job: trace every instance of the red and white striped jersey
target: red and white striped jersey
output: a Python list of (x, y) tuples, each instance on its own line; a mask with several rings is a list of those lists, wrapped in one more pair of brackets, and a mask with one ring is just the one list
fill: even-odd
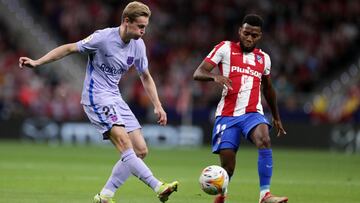
[(214, 65), (218, 65), (221, 74), (226, 77), (230, 78), (232, 81), (232, 86), (233, 90), (230, 90), (224, 87), (222, 93), (222, 97), (217, 107), (216, 116), (239, 116), (251, 112), (258, 112), (263, 114), (263, 108), (261, 102), (261, 79), (263, 75), (270, 76), (271, 64), (269, 55), (259, 49), (255, 49), (249, 53), (243, 53), (239, 43), (224, 41), (215, 46), (215, 47), (204, 60)]

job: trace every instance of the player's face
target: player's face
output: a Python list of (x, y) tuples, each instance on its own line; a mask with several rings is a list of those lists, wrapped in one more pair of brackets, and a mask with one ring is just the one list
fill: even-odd
[(246, 23), (242, 25), (239, 30), (240, 44), (241, 47), (244, 52), (251, 52), (255, 48), (257, 43), (261, 38), (262, 32), (261, 33), (261, 28), (257, 26), (252, 26)]
[(133, 22), (131, 22), (127, 19), (126, 18), (125, 22), (127, 26), (127, 31), (126, 33), (128, 37), (134, 39), (138, 39), (142, 37), (145, 33), (145, 30), (148, 24), (149, 20), (149, 18), (144, 16), (139, 16), (141, 17), (137, 17)]

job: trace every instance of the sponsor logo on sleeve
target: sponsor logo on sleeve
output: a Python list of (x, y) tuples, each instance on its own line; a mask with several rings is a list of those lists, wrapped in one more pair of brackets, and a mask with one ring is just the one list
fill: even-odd
[(82, 40), (82, 44), (88, 43), (88, 42), (92, 40), (93, 36), (94, 35), (91, 35), (86, 38)]

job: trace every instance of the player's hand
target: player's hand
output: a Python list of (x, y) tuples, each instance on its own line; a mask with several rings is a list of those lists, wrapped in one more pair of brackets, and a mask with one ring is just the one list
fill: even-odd
[(26, 67), (29, 68), (34, 68), (38, 66), (37, 62), (36, 61), (31, 59), (27, 57), (20, 57), (19, 60), (19, 67), (22, 68)]
[(274, 119), (273, 122), (274, 125), (278, 131), (277, 133), (277, 137), (279, 137), (287, 134), (283, 127), (281, 120), (278, 120)]
[(167, 123), (167, 115), (163, 108), (161, 106), (159, 107), (154, 109), (154, 113), (155, 113), (158, 119), (157, 123), (158, 121), (158, 125), (159, 124), (163, 126), (165, 126)]
[(215, 82), (220, 84), (220, 85), (225, 87), (226, 88), (230, 90), (233, 90), (232, 85), (232, 81), (228, 78), (224, 76), (220, 75), (216, 75), (214, 78), (214, 80)]

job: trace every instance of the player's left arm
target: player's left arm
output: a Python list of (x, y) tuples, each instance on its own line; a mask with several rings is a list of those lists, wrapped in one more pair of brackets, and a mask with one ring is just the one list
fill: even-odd
[(280, 117), (278, 109), (276, 94), (276, 92), (272, 84), (271, 78), (270, 75), (263, 75), (262, 78), (262, 91), (267, 102), (270, 108), (273, 118), (273, 123), (277, 129), (278, 131), (277, 136), (285, 135), (287, 133), (286, 132), (283, 127)]
[(155, 83), (148, 69), (144, 70), (140, 75), (140, 77), (144, 88), (154, 106), (154, 113), (157, 115), (158, 119), (158, 123), (161, 125), (166, 125), (167, 123), (167, 117), (166, 113), (163, 108), (159, 99)]

